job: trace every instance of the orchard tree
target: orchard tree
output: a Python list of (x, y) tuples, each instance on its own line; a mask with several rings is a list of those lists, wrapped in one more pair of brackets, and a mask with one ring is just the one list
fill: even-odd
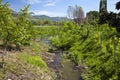
[[(33, 26), (31, 22), (30, 15), (31, 13), (29, 11), (29, 5), (20, 10), (18, 14), (17, 14), (15, 18), (12, 14), (13, 12), (14, 11), (10, 9), (12, 8), (10, 8), (8, 3), (3, 4), (2, 1), (3, 0), (0, 0), (0, 38), (1, 42), (3, 42), (4, 49), (4, 53), (5, 55), (8, 49), (10, 50), (10, 48), (12, 45), (12, 44), (16, 45), (16, 49), (18, 50), (22, 50), (19, 48), (23, 45), (30, 44), (30, 40), (34, 38), (35, 38), (36, 33), (36, 29)], [(4, 63), (4, 56), (3, 54), (2, 62)]]
[(13, 17), (11, 13), (12, 10), (9, 8), (9, 4), (8, 3), (2, 4), (2, 0), (0, 0), (0, 40), (2, 40), (4, 48), (4, 51), (2, 57), (2, 67), (4, 67), (4, 56), (7, 52), (8, 46), (11, 44), (13, 32), (14, 32), (15, 25), (13, 19)]
[(31, 12), (30, 14), (29, 9), (30, 5), (26, 6), (18, 12), (18, 16), (15, 22), (16, 24), (15, 29), (15, 33), (13, 34), (17, 34), (13, 36), (13, 41), (12, 41), (15, 45), (16, 43), (16, 47), (19, 51), (20, 50), (20, 46), (23, 45), (29, 44), (29, 42), (32, 38), (34, 35), (33, 36), (34, 32), (33, 33), (34, 30), (32, 24), (30, 20), (30, 16)]
[(0, 7), (0, 31), (1, 29), (0, 34), (1, 32), (0, 37), (3, 42), (5, 49), (5, 51), (8, 46), (9, 45), (10, 45), (12, 38), (11, 38), (15, 25), (13, 20), (13, 16), (11, 14), (11, 9), (9, 8), (9, 4), (8, 3), (2, 4), (2, 2), (1, 0)]

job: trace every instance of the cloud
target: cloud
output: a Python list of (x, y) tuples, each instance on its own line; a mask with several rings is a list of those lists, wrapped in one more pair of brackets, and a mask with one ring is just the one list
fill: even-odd
[(46, 7), (55, 6), (57, 1), (58, 0), (47, 0), (45, 5), (43, 6)]
[(65, 14), (61, 13), (57, 13), (44, 10), (42, 11), (31, 11), (36, 15), (46, 15), (52, 17), (61, 16), (65, 16)]
[(56, 2), (50, 2), (46, 4), (43, 6), (46, 7), (55, 6)]
[(34, 4), (43, 3), (44, 5), (42, 6), (46, 7), (55, 6), (58, 0), (21, 0), (24, 2), (28, 4)]
[(36, 4), (41, 2), (41, 0), (26, 0), (25, 2), (29, 4)]

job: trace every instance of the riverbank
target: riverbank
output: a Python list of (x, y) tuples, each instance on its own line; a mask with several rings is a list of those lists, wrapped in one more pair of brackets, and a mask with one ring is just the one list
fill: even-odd
[[(8, 51), (6, 56), (5, 54), (5, 66), (4, 68), (0, 68), (0, 80), (9, 80), (7, 79), (12, 80), (54, 80), (54, 72), (48, 67), (46, 62), (42, 59), (44, 53), (46, 56), (44, 57), (47, 57), (52, 58), (53, 55), (51, 55), (51, 57), (49, 55), (48, 57), (49, 53), (47, 53), (47, 46), (45, 44), (38, 42), (31, 42), (31, 45), (30, 46), (22, 47), (22, 51), (21, 52), (19, 51), (11, 50), (13, 51)], [(1, 59), (0, 61), (1, 63)]]
[[(47, 44), (43, 42), (39, 41), (40, 42), (31, 42), (31, 44), (30, 46), (22, 47), (22, 52), (13, 50), (12, 51), (8, 51), (7, 55), (5, 57), (5, 66), (4, 68), (0, 68), (0, 80), (9, 80), (7, 79), (14, 80), (35, 80), (33, 79), (38, 80), (82, 80), (81, 78), (81, 74), (79, 69), (75, 69), (76, 67), (70, 60), (65, 57), (65, 55), (62, 50), (53, 49), (53, 51), (50, 51), (50, 45)], [(74, 76), (71, 76), (72, 75)]]

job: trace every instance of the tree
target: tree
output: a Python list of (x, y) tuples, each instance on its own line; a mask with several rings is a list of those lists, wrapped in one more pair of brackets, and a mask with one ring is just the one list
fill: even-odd
[[(119, 38), (120, 36), (120, 13), (118, 13), (116, 17), (116, 23), (117, 21), (116, 28), (117, 32), (119, 32)], [(120, 8), (120, 1), (116, 3), (116, 9), (119, 10)]]
[(2, 4), (2, 0), (0, 0), (0, 40), (3, 42), (4, 50), (2, 57), (2, 67), (4, 67), (4, 55), (6, 55), (8, 47), (11, 43), (12, 39), (12, 36), (16, 34), (13, 34), (15, 27), (15, 25), (12, 14), (11, 15), (12, 10), (9, 8), (9, 4), (8, 3)]
[(100, 13), (105, 12), (107, 12), (107, 0), (100, 0), (100, 8), (99, 9)]
[(67, 9), (68, 17), (71, 19), (75, 18), (73, 16), (73, 14), (74, 10), (73, 12), (74, 8), (73, 6), (68, 6), (68, 11)]
[[(120, 25), (119, 27), (120, 23), (120, 13), (116, 14), (118, 13), (111, 12), (109, 14), (108, 12), (107, 18), (107, 22), (108, 22), (110, 26), (115, 27), (117, 32), (117, 36), (120, 37)], [(116, 3), (116, 9), (119, 10), (120, 8), (120, 1)]]
[(106, 17), (107, 19), (107, 0), (100, 0), (99, 15), (99, 23), (102, 24), (107, 22)]
[(71, 6), (69, 6), (67, 11), (68, 13), (68, 17), (72, 19), (73, 19), (73, 21), (77, 23), (79, 25), (81, 25), (84, 19), (84, 13), (82, 7), (76, 5), (75, 7)]
[(36, 37), (34, 36), (36, 35), (35, 32), (37, 30), (33, 30), (35, 29), (32, 25), (30, 18), (30, 14), (31, 14), (29, 11), (29, 5), (20, 10), (18, 14), (17, 13), (15, 17), (12, 13), (13, 13), (13, 12), (9, 6), (9, 4), (7, 3), (3, 4), (2, 1), (3, 0), (0, 0), (0, 39), (4, 47), (4, 51), (2, 57), (2, 67), (4, 67), (4, 56), (6, 55), (7, 51), (7, 50), (11, 50), (11, 46), (14, 45), (16, 45), (16, 49), (18, 50), (22, 50), (19, 48), (23, 45), (30, 44), (30, 40)]
[(86, 16), (86, 22), (90, 23), (95, 21), (95, 20), (99, 18), (99, 12), (97, 11), (91, 11), (87, 13)]
[(11, 9), (9, 8), (9, 4), (8, 3), (2, 4), (2, 1), (0, 4), (0, 31), (1, 29), (0, 34), (1, 32), (0, 37), (3, 42), (5, 49), (6, 49), (11, 42), (11, 38), (13, 30), (15, 26), (13, 19), (13, 16), (11, 14)]
[(116, 9), (119, 10), (120, 8), (120, 1), (116, 3)]
[(31, 13), (29, 11), (29, 7), (31, 6), (27, 5), (29, 6), (26, 6), (22, 9), (19, 11), (18, 16), (15, 22), (16, 26), (15, 24), (15, 30), (14, 34), (17, 34), (11, 37), (13, 37), (12, 43), (13, 42), (15, 44), (17, 49), (20, 50), (20, 46), (23, 45), (29, 44), (29, 42), (33, 36), (32, 37), (33, 31), (33, 27), (29, 17)]

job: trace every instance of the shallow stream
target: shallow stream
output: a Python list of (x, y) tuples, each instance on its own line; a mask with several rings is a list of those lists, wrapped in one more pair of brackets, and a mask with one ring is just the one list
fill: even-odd
[[(54, 60), (51, 64), (51, 66), (54, 70), (55, 68), (56, 76), (55, 74), (56, 80), (82, 80), (80, 71), (77, 69), (76, 70), (73, 62), (72, 62), (68, 59), (64, 57), (63, 56), (63, 51), (61, 50), (53, 50), (52, 53), (56, 55), (55, 56)], [(44, 41), (43, 42), (48, 45), (50, 46), (51, 45), (48, 39), (46, 38), (42, 40)]]

